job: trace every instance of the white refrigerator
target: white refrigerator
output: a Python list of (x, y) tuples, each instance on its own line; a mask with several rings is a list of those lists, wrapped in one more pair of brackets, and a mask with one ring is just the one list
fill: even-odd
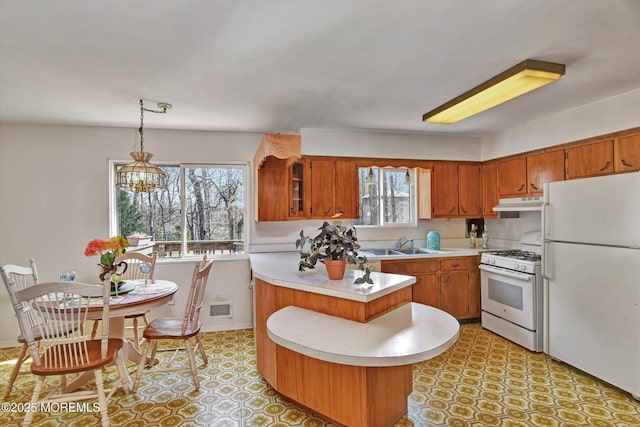
[(545, 184), (544, 192), (543, 225), (544, 230), (543, 265), (546, 325), (545, 352), (551, 356), (631, 393), (640, 399), (640, 173), (628, 173)]

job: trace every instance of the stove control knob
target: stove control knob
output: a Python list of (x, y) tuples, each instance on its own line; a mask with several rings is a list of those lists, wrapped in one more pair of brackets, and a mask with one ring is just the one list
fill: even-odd
[(491, 261), (490, 259), (491, 265), (495, 265), (496, 264), (496, 260), (495, 259), (491, 259)]

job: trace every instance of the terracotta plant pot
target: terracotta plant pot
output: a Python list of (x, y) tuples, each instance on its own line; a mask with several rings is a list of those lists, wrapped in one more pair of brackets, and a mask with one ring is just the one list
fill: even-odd
[(330, 280), (342, 280), (344, 277), (347, 261), (345, 260), (328, 260), (326, 259), (322, 261), (326, 268), (328, 276)]

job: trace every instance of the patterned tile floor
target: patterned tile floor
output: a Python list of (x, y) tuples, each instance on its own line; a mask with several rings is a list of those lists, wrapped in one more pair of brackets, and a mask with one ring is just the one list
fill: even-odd
[[(633, 400), (630, 395), (542, 354), (531, 353), (481, 328), (479, 324), (462, 325), (460, 340), (451, 349), (439, 357), (414, 366), (414, 390), (409, 399), (409, 412), (395, 426), (597, 426), (640, 426), (640, 402)], [(112, 425), (129, 427), (176, 426), (213, 426), (217, 427), (286, 426), (324, 427), (336, 425), (322, 417), (283, 398), (263, 381), (256, 369), (253, 335), (251, 329), (203, 334), (210, 362), (206, 367), (200, 366), (201, 390), (194, 392), (190, 372), (148, 374), (143, 377), (137, 394), (125, 395), (119, 390), (111, 399), (109, 412)], [(98, 417), (91, 413), (36, 413), (33, 426), (76, 426), (99, 425)], [(34, 381), (29, 375), (19, 376), (8, 402), (28, 402)], [(10, 373), (18, 348), (0, 349), (0, 380), (3, 388)], [(0, 423), (4, 426), (18, 426), (24, 414), (0, 412)], [(108, 379), (113, 379), (116, 373), (114, 368), (108, 368)]]

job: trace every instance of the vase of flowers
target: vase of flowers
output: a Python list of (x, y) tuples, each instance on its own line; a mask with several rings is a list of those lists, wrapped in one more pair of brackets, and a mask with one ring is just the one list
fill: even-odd
[[(116, 263), (115, 261), (117, 256), (121, 256), (126, 252), (126, 248), (130, 246), (126, 238), (122, 236), (113, 236), (106, 240), (94, 239), (89, 242), (84, 252), (85, 256), (100, 256), (100, 261), (98, 265), (102, 270), (99, 276), (100, 280), (103, 281), (107, 273), (111, 275), (122, 276), (127, 269), (127, 263), (123, 261)], [(117, 285), (112, 280), (112, 289)]]

